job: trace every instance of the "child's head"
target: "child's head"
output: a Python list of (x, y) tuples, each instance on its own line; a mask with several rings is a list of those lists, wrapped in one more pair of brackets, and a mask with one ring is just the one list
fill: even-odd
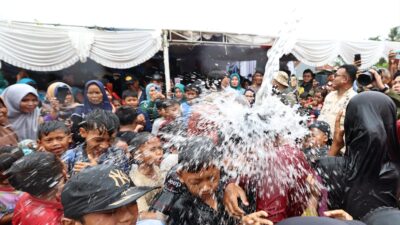
[(116, 108), (120, 107), (122, 105), (120, 100), (118, 99), (113, 98), (112, 101), (113, 106)]
[(165, 104), (165, 118), (168, 119), (172, 119), (172, 120), (180, 116), (181, 116), (181, 110), (179, 102), (175, 100), (169, 99), (170, 100), (166, 100), (164, 104)]
[(179, 148), (178, 160), (179, 164), (177, 172), (180, 180), (185, 184), (191, 194), (202, 199), (206, 199), (212, 197), (218, 188), (220, 177), (220, 170), (218, 164), (222, 157), (222, 154), (215, 148), (211, 139), (204, 137), (195, 137), (188, 140), (187, 143)]
[(125, 90), (122, 95), (122, 97), (124, 101), (124, 105), (130, 106), (136, 108), (137, 108), (139, 104), (138, 93), (136, 91), (132, 90), (128, 89), (130, 90)]
[(134, 125), (136, 121), (138, 115), (135, 109), (130, 106), (121, 106), (121, 107), (117, 109), (115, 113), (117, 116), (120, 122), (120, 124), (121, 126)]
[(193, 84), (188, 84), (185, 88), (185, 98), (189, 101), (190, 101), (198, 97), (200, 93), (200, 89)]
[(36, 152), (25, 156), (15, 162), (8, 171), (10, 177), (8, 179), (10, 183), (15, 189), (23, 191), (28, 193), (34, 196), (39, 197), (49, 195), (55, 195), (61, 191), (64, 179), (63, 172), (63, 164), (54, 154), (46, 152)]
[(154, 164), (160, 166), (163, 156), (163, 150), (159, 139), (155, 136), (150, 133), (146, 132), (141, 132), (136, 135), (129, 143), (129, 148), (132, 153), (133, 157), (139, 164), (143, 164), (152, 165)]
[(315, 122), (309, 126), (310, 132), (310, 141), (312, 146), (315, 147), (321, 147), (327, 145), (331, 145), (332, 141), (330, 136), (331, 134), (330, 128), (329, 124), (323, 121), (317, 121)]
[(4, 147), (0, 147), (0, 184), (4, 185), (8, 184), (8, 173), (5, 172), (12, 166), (12, 164), (20, 158), (24, 156), (22, 150), (17, 147), (13, 146), (2, 146)]
[(71, 143), (72, 139), (71, 135), (70, 130), (63, 122), (59, 121), (49, 121), (51, 122), (46, 122), (40, 125), (38, 131), (38, 138), (37, 142), (40, 147), (44, 148), (45, 151), (53, 153), (59, 157), (69, 148), (69, 144)]
[(110, 146), (116, 134), (119, 129), (119, 120), (117, 116), (112, 112), (100, 109), (96, 109), (88, 114), (80, 128), (80, 135), (85, 139), (86, 147), (85, 149), (88, 154), (94, 154), (95, 156), (99, 156), (105, 152)]
[(323, 104), (325, 98), (327, 94), (327, 90), (326, 89), (318, 88), (315, 90), (314, 97), (313, 97), (315, 102), (317, 102), (317, 104)]
[(166, 115), (165, 111), (166, 107), (165, 100), (159, 100), (155, 101), (156, 108), (159, 116), (161, 117), (165, 117)]

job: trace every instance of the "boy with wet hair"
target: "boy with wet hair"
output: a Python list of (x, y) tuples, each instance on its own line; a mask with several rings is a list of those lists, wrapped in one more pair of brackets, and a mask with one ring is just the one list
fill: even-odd
[(135, 109), (129, 106), (123, 106), (119, 108), (118, 108), (115, 114), (116, 114), (120, 122), (120, 128), (118, 134), (117, 132), (117, 137), (121, 139), (123, 141), (127, 143), (133, 138), (134, 138), (137, 133), (143, 130), (144, 126), (138, 122), (138, 114)]
[(59, 121), (50, 121), (44, 123), (39, 126), (38, 133), (38, 139), (37, 141), (39, 148), (45, 151), (50, 152), (54, 154), (58, 157), (61, 157), (63, 153), (69, 149), (69, 146), (72, 141), (72, 138), (70, 130), (63, 122)]
[(155, 188), (134, 186), (132, 182), (124, 172), (114, 166), (108, 165), (99, 165), (84, 169), (79, 173), (73, 175), (70, 180), (66, 183), (61, 195), (61, 201), (64, 208), (64, 217), (61, 224), (66, 225), (115, 225), (124, 224), (135, 225), (138, 218), (138, 208), (136, 200)]
[(85, 142), (74, 149), (69, 150), (63, 155), (62, 159), (67, 166), (68, 173), (80, 172), (84, 167), (93, 166), (99, 164), (110, 164), (115, 165), (128, 174), (130, 168), (128, 163), (128, 159), (123, 150), (110, 146), (113, 142), (120, 125), (117, 116), (111, 112), (99, 109), (93, 111), (86, 116), (84, 122), (80, 128), (80, 134), (85, 140)]
[(320, 158), (321, 157), (327, 156), (328, 154), (329, 149), (332, 143), (331, 135), (331, 131), (330, 127), (328, 123), (324, 121), (315, 121), (314, 123), (309, 126), (310, 134), (309, 145), (311, 146), (304, 149), (305, 156), (306, 156), (308, 161), (313, 165), (315, 164), (316, 160)]
[(16, 147), (10, 146), (0, 147), (0, 224), (11, 224), (12, 219), (15, 206), (22, 194), (22, 192), (16, 190), (9, 184), (8, 179), (9, 176), (6, 171), (11, 167), (13, 163), (23, 156), (22, 150)]
[(14, 163), (8, 171), (9, 175), (8, 179), (11, 185), (16, 189), (25, 192), (18, 201), (15, 208), (12, 223), (20, 225), (28, 225), (32, 224), (43, 225), (56, 225), (60, 224), (63, 213), (63, 209), (61, 204), (59, 201), (60, 194), (64, 184), (65, 176), (63, 173), (63, 163), (54, 154), (47, 152), (36, 152), (23, 157)]
[(273, 223), (263, 218), (268, 215), (263, 211), (253, 213), (242, 217), (241, 222), (229, 216), (225, 210), (222, 202), (223, 185), (220, 178), (221, 174), (220, 165), (222, 158), (222, 153), (215, 148), (213, 143), (209, 138), (203, 137), (196, 137), (188, 140), (186, 144), (179, 150), (177, 173), (180, 181), (183, 185), (181, 194), (172, 206), (170, 212), (167, 224), (172, 225), (201, 225), (205, 224), (216, 225), (229, 224), (227, 225), (246, 224), (271, 224)]

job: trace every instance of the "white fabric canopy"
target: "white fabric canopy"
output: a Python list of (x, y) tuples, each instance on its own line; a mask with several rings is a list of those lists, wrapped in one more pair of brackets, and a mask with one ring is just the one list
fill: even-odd
[(161, 49), (161, 30), (110, 31), (77, 27), (53, 26), (48, 26), (13, 22), (9, 23), (2, 21), (0, 23), (0, 59), (6, 62), (19, 67), (31, 70), (40, 71), (54, 71), (66, 68), (74, 64), (79, 61), (85, 62), (88, 57), (106, 67), (123, 69), (133, 67), (148, 60)]

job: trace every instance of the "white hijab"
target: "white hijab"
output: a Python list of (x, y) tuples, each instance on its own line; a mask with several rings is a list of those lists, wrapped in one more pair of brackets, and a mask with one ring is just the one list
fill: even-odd
[(22, 113), (20, 110), (20, 103), (25, 96), (29, 94), (32, 94), (38, 97), (38, 93), (32, 86), (25, 84), (15, 84), (8, 87), (3, 91), (2, 95), (4, 102), (8, 109), (8, 119), (11, 124), (13, 129), (17, 135), (20, 141), (27, 139), (36, 140), (39, 123), (40, 110), (37, 108), (31, 113)]

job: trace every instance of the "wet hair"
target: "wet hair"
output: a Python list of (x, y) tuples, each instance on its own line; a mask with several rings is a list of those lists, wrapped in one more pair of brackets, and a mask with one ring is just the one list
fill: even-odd
[(136, 91), (130, 90), (125, 90), (122, 94), (122, 99), (126, 99), (128, 97), (134, 97), (138, 98), (138, 93)]
[(315, 74), (313, 73), (311, 69), (306, 69), (303, 71), (303, 75), (307, 73), (310, 73), (312, 76), (312, 78), (315, 78)]
[(177, 101), (173, 99), (169, 99), (164, 101), (165, 108), (168, 108), (176, 105), (180, 105), (181, 104)]
[(358, 70), (356, 66), (350, 64), (347, 64), (340, 66), (339, 69), (341, 68), (345, 69), (345, 70), (347, 74), (350, 78), (351, 79), (351, 83), (353, 83), (356, 79), (356, 75)]
[(195, 137), (187, 139), (187, 141), (178, 147), (179, 154), (178, 155), (178, 170), (184, 171), (192, 173), (196, 173), (203, 169), (211, 166), (215, 166), (222, 158), (222, 153), (216, 149), (214, 144), (210, 138), (206, 137)]
[(67, 135), (68, 135), (71, 133), (70, 129), (66, 126), (64, 122), (58, 121), (47, 121), (49, 122), (45, 122), (39, 126), (38, 133), (38, 139), (40, 139), (44, 136), (46, 136), (53, 132), (57, 130), (61, 130), (62, 131)]
[(16, 189), (21, 191), (26, 192), (32, 195), (37, 196), (48, 193), (50, 191), (56, 186), (63, 176), (62, 175), (63, 165), (61, 161), (54, 154), (46, 152), (37, 152), (30, 154), (23, 157), (14, 163), (8, 171), (10, 184)]
[(118, 108), (115, 113), (119, 120), (121, 125), (129, 125), (133, 124), (136, 119), (138, 115), (138, 114), (135, 109), (130, 106), (122, 106)]
[(4, 181), (3, 180), (8, 178), (8, 177), (7, 173), (5, 173), (13, 164), (15, 162), (19, 159), (24, 156), (23, 151), (19, 148), (15, 146), (2, 146), (4, 147), (0, 147), (0, 172), (2, 172), (4, 176), (1, 177), (0, 181)]
[(195, 91), (197, 94), (198, 95), (202, 94), (201, 93), (201, 88), (197, 85), (193, 84), (189, 84), (185, 86), (185, 92), (190, 91)]
[(128, 144), (129, 146), (128, 150), (133, 153), (137, 151), (141, 146), (151, 139), (156, 137), (156, 136), (148, 132), (139, 132), (134, 138), (130, 140)]
[(107, 132), (111, 137), (111, 135), (119, 130), (120, 123), (118, 117), (113, 113), (112, 112), (101, 109), (96, 109), (91, 112), (86, 116), (84, 121), (82, 124), (82, 128), (83, 128), (88, 131), (92, 130), (96, 130), (100, 132), (100, 133), (104, 133)]

